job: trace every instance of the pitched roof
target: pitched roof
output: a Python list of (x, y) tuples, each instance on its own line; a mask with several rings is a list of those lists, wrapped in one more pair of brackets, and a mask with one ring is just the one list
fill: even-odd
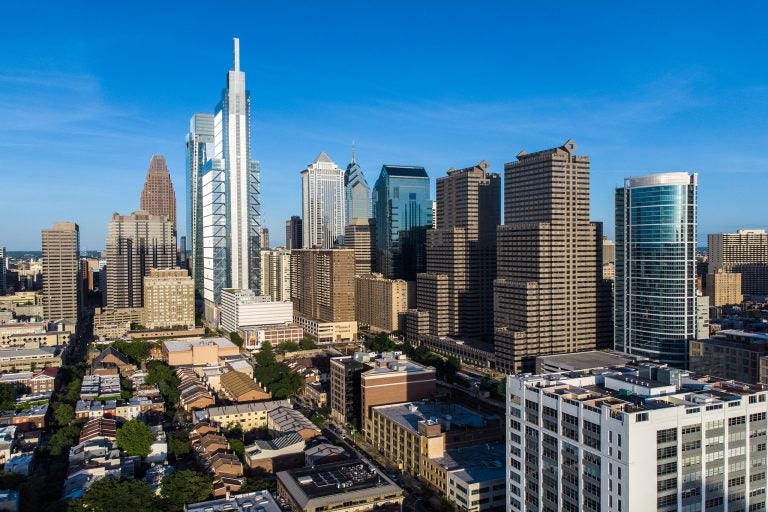
[(247, 393), (256, 392), (266, 400), (272, 396), (260, 388), (256, 382), (245, 374), (241, 372), (233, 370), (224, 374), (220, 378), (221, 385), (227, 393), (235, 399), (237, 399)]
[(93, 361), (92, 366), (96, 367), (97, 366), (101, 365), (103, 361), (107, 356), (112, 355), (125, 365), (130, 365), (131, 363), (127, 357), (123, 354), (117, 350), (110, 346), (101, 351), (101, 352)]
[(329, 156), (323, 151), (321, 151), (319, 155), (316, 158), (314, 162), (315, 163), (323, 162), (324, 163), (333, 163)]

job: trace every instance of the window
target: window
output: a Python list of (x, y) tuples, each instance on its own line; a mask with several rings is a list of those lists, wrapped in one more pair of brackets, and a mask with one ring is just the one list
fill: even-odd
[(737, 417), (733, 417), (728, 419), (728, 422), (729, 426), (733, 426), (738, 425), (745, 424), (745, 420), (746, 420), (745, 416), (739, 416)]
[(657, 431), (657, 442), (658, 444), (671, 442), (675, 442), (677, 439), (677, 428), (668, 429)]

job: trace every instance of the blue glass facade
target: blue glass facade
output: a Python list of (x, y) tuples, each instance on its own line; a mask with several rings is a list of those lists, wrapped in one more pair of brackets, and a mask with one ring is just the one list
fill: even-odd
[(416, 274), (425, 271), (425, 252), (426, 230), (432, 226), (432, 201), (430, 195), (430, 181), (424, 167), (411, 167), (384, 165), (374, 187), (373, 194), (373, 204), (376, 234), (376, 245), (378, 270), (388, 278), (415, 280)]
[(695, 260), (697, 211), (697, 176), (684, 173), (666, 173), (626, 179), (624, 188), (616, 190), (616, 264), (615, 305), (615, 349), (662, 361), (681, 368), (687, 366), (688, 340), (696, 335), (696, 286)]

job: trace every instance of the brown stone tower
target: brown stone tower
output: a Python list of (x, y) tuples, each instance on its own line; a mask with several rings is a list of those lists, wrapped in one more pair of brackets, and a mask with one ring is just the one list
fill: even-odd
[(153, 155), (151, 160), (143, 190), (142, 189), (140, 209), (147, 212), (152, 215), (166, 216), (173, 226), (174, 233), (177, 233), (176, 200), (175, 194), (170, 175), (164, 155)]

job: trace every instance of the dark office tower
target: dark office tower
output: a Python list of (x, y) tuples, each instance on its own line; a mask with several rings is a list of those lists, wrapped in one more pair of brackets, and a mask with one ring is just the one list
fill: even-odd
[(176, 260), (176, 250), (172, 224), (163, 216), (155, 216), (143, 211), (138, 211), (128, 216), (122, 216), (115, 212), (109, 225), (106, 246), (107, 274), (107, 306), (111, 308), (138, 308), (143, 306), (143, 290), (144, 278), (152, 268), (174, 268)]
[(286, 227), (285, 244), (287, 249), (299, 249), (303, 248), (303, 226), (301, 217), (297, 216), (293, 216), (288, 220), (286, 220)]
[(79, 226), (72, 222), (62, 222), (53, 224), (52, 229), (42, 230), (43, 282), (43, 315), (45, 321), (67, 320), (76, 324), (79, 319), (82, 302), (82, 284), (79, 254)]
[(505, 225), (500, 227), (497, 234), (497, 279), (494, 286), (495, 349), (498, 369), (508, 372), (532, 371), (535, 356), (545, 354), (582, 351), (611, 346), (611, 340), (601, 338), (599, 334), (611, 331), (601, 324), (610, 320), (601, 317), (609, 305), (601, 304), (601, 284), (598, 278), (598, 268), (601, 264), (602, 233), (589, 219), (589, 157), (575, 155), (576, 144), (569, 140), (564, 146), (528, 154), (520, 151), (515, 162), (505, 164)]
[(426, 230), (432, 226), (432, 205), (429, 178), (424, 167), (384, 165), (374, 187), (372, 200), (375, 220), (376, 252), (375, 258), (378, 270), (387, 278), (414, 281), (418, 273), (424, 272), (426, 265), (425, 247), (426, 241)]
[(213, 156), (214, 134), (214, 115), (197, 113), (193, 115), (190, 121), (190, 130), (186, 138), (186, 158), (187, 210), (187, 235), (189, 239), (189, 266), (195, 285), (195, 291), (201, 298), (203, 295), (204, 282), (203, 275), (203, 207), (202, 184), (203, 169), (209, 158)]
[(143, 190), (141, 196), (140, 209), (147, 212), (152, 215), (165, 216), (171, 223), (176, 234), (177, 230), (176, 196), (164, 155), (153, 155), (149, 167)]
[[(427, 231), (426, 256), (426, 274), (419, 275), (417, 298), (417, 309), (428, 312), (429, 335), (476, 340), (493, 341), (493, 284), (496, 274), (496, 230), (501, 221), (501, 179), (499, 174), (488, 172), (489, 164), (482, 160), (478, 165), (464, 169), (448, 171), (447, 176), (436, 179), (436, 191), (437, 229)], [(447, 297), (430, 297), (429, 289), (442, 294), (447, 285)], [(431, 283), (444, 283), (445, 286), (432, 286)], [(446, 311), (438, 311), (438, 306), (442, 306)]]

